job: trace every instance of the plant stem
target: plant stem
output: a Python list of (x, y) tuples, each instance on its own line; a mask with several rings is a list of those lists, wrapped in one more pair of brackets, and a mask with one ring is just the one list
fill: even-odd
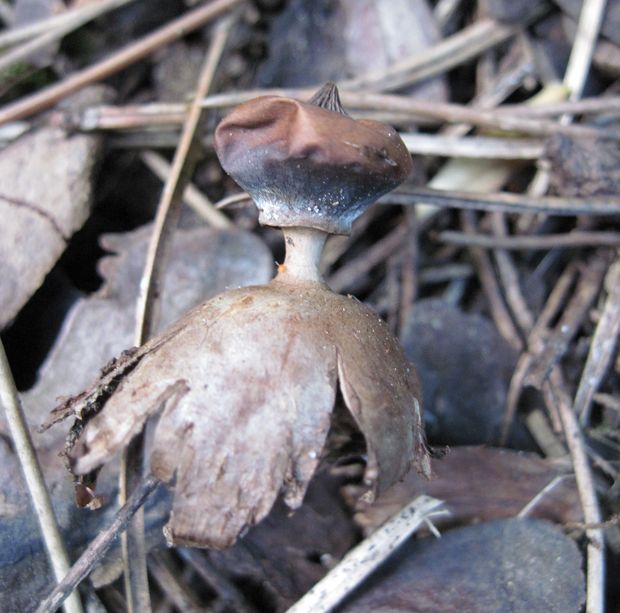
[(279, 267), (277, 279), (284, 282), (292, 281), (296, 282), (303, 281), (309, 282), (324, 283), (320, 268), (320, 261), (324, 245), (328, 234), (321, 230), (303, 227), (289, 227), (283, 229), (286, 248), (286, 254), (285, 263)]

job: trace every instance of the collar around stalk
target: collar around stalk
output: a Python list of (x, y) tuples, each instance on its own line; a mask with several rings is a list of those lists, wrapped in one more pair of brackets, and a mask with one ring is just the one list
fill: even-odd
[(302, 226), (337, 234), (349, 234), (352, 223), (371, 203), (403, 182), (412, 169), (412, 160), (398, 133), (390, 126), (371, 120), (355, 120), (347, 115), (340, 104), (337, 88), (333, 83), (328, 83), (307, 103), (284, 97), (271, 96), (259, 97), (235, 108), (219, 125), (215, 133), (215, 149), (226, 172), (252, 196), (259, 210), (261, 224), (283, 227)]

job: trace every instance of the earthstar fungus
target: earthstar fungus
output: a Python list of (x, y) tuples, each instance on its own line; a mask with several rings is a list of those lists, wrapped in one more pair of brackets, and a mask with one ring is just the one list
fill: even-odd
[(411, 158), (395, 130), (373, 121), (354, 121), (342, 111), (334, 84), (327, 84), (310, 103), (275, 97), (258, 98), (236, 108), (216, 129), (215, 147), (223, 167), (256, 200), (262, 223), (283, 227), (287, 251), (285, 263), (270, 284), (227, 291), (189, 312), (166, 332), (109, 364), (93, 387), (56, 408), (54, 417), (76, 416), (69, 455), (75, 475), (85, 475), (101, 466), (140, 432), (149, 418), (158, 415), (150, 455), (151, 473), (174, 487), (172, 510), (165, 531), (170, 544), (223, 548), (232, 544), (243, 530), (264, 518), (281, 492), (290, 508), (298, 507), (324, 450), (339, 385), (344, 402), (366, 442), (365, 481), (373, 492), (381, 491), (404, 476), (413, 465), (428, 475), (429, 463), (423, 433), (417, 377), (396, 339), (374, 312), (353, 298), (336, 295), (324, 284), (318, 268), (327, 233), (348, 233), (353, 220), (376, 198), (397, 186), (411, 170)]

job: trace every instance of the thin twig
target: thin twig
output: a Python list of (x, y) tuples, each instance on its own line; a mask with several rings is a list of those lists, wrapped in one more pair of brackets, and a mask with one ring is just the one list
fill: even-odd
[(503, 114), (516, 115), (524, 117), (546, 117), (559, 116), (565, 114), (576, 115), (615, 114), (620, 113), (620, 97), (616, 96), (602, 96), (604, 97), (586, 98), (579, 100), (551, 103), (543, 104), (535, 107), (522, 104), (507, 104), (502, 106), (497, 109), (498, 113)]
[[(31, 437), (2, 342), (0, 340), (0, 400), (4, 407), (9, 429), (18, 458), (23, 471), (32, 502), (42, 533), (44, 543), (56, 578), (59, 582), (69, 569), (69, 560), (56, 519), (49, 495)], [(81, 613), (82, 608), (78, 593), (74, 592), (66, 604), (66, 610), (71, 613)]]
[[(517, 351), (524, 346), (518, 331), (506, 306), (489, 256), (484, 250), (478, 247), (470, 247), (469, 252), (478, 274), (481, 285), (488, 302), (492, 317), (499, 332)], [(461, 211), (461, 222), (466, 233), (475, 232), (476, 227), (472, 211)]]
[(402, 224), (397, 227), (362, 253), (359, 257), (348, 262), (331, 275), (328, 280), (328, 285), (336, 292), (340, 292), (352, 288), (357, 281), (380, 263), (385, 261), (389, 255), (393, 254), (402, 244), (408, 234), (408, 229), (406, 225)]
[(517, 213), (544, 213), (549, 215), (568, 216), (584, 215), (601, 216), (620, 216), (620, 198), (612, 196), (607, 197), (597, 196), (580, 198), (558, 197), (533, 197), (526, 194), (520, 194), (504, 192), (490, 193), (455, 191), (451, 192), (407, 185), (400, 187), (392, 193), (382, 198), (380, 202), (407, 205), (423, 202), (439, 206), (476, 210), (499, 211)]
[(126, 528), (134, 514), (140, 509), (149, 495), (155, 490), (160, 482), (152, 476), (148, 476), (133, 492), (126, 504), (118, 510), (109, 527), (100, 532), (49, 595), (41, 603), (37, 609), (36, 613), (52, 613), (60, 607), (67, 597), (92, 570), (98, 564), (117, 538)]
[[(585, 125), (565, 126), (556, 121), (538, 118), (534, 110), (543, 109), (538, 115), (545, 115), (545, 109), (550, 108), (548, 114), (554, 114), (566, 108), (579, 109), (579, 105), (545, 105), (538, 107), (522, 105), (514, 112), (505, 112), (504, 108), (515, 108), (515, 106), (486, 109), (450, 103), (430, 102), (406, 96), (377, 94), (340, 90), (342, 104), (351, 112), (376, 111), (395, 113), (417, 122), (460, 123), (534, 136), (547, 136), (555, 134), (564, 134), (576, 136), (600, 136), (610, 138), (620, 138), (619, 132)], [(74, 118), (73, 128), (84, 130), (117, 130), (156, 125), (177, 125), (182, 124), (184, 105), (176, 103), (154, 103), (136, 106), (117, 107), (108, 105), (93, 107), (84, 111), (81, 117)], [(216, 94), (206, 97), (203, 101), (204, 108), (217, 109), (232, 107), (259, 96), (268, 95), (286, 96), (304, 100), (312, 96), (315, 90), (311, 88), (296, 89), (270, 88)], [(601, 112), (616, 108), (620, 113), (620, 98), (611, 100), (601, 109), (602, 104), (591, 100), (592, 112)]]
[(66, 19), (58, 25), (50, 29), (46, 29), (37, 37), (23, 44), (0, 56), (0, 71), (4, 71), (16, 63), (22, 61), (27, 60), (30, 55), (52, 43), (59, 40), (69, 33), (79, 28), (90, 21), (110, 11), (120, 7), (135, 0), (104, 0), (92, 5), (87, 5), (84, 10), (78, 12), (69, 19)]
[(440, 509), (444, 502), (422, 494), (414, 500), (348, 553), (337, 566), (333, 569), (294, 605), (289, 609), (287, 613), (325, 613), (334, 607), (381, 564), (408, 538), (421, 526), (430, 523), (430, 519), (436, 516), (448, 514), (448, 511)]
[[(214, 228), (224, 229), (233, 227), (232, 222), (214, 206), (212, 202), (190, 181), (186, 187), (183, 197), (183, 201), (193, 209)], [(141, 159), (150, 170), (162, 181), (166, 182), (171, 172), (171, 165), (160, 155), (152, 151), (145, 151), (140, 154)]]
[(620, 233), (603, 231), (599, 232), (593, 231), (573, 231), (563, 234), (533, 235), (496, 236), (484, 234), (467, 234), (455, 231), (443, 231), (433, 235), (436, 240), (448, 244), (462, 246), (476, 246), (491, 249), (526, 250), (545, 250), (557, 248), (593, 247), (602, 246), (609, 246), (616, 247), (620, 246)]
[(243, 2), (243, 0), (214, 0), (204, 5), (200, 6), (131, 44), (94, 65), (77, 72), (62, 81), (7, 105), (0, 112), (0, 125), (26, 117), (43, 110), (85, 86), (106, 78), (152, 53), (156, 50), (200, 27)]
[[(590, 126), (572, 125), (565, 126), (555, 121), (536, 119), (500, 112), (495, 109), (484, 109), (451, 103), (422, 100), (406, 96), (342, 90), (339, 91), (342, 103), (348, 110), (381, 110), (385, 112), (409, 113), (413, 118), (417, 116), (442, 122), (453, 123), (464, 123), (470, 125), (538, 136), (547, 136), (555, 134), (564, 134), (576, 136), (593, 136), (620, 137), (618, 130), (605, 130)], [(202, 101), (206, 108), (219, 108), (233, 106), (262, 95), (277, 95), (305, 99), (312, 95), (313, 89), (262, 89), (213, 95)]]
[[(562, 421), (566, 440), (572, 459), (576, 479), (577, 487), (586, 524), (599, 525), (603, 520), (598, 501), (594, 481), (588, 459), (583, 435), (576, 416), (577, 407), (572, 407), (570, 401), (560, 390), (556, 376), (551, 379), (546, 385), (554, 398)], [(587, 552), (587, 573), (586, 612), (591, 613), (605, 613), (605, 542), (604, 533), (601, 528), (591, 528), (585, 532), (588, 539)]]
[[(137, 304), (135, 344), (141, 345), (152, 336), (156, 325), (155, 309), (158, 305), (154, 299), (160, 293), (163, 280), (163, 269), (172, 231), (177, 221), (185, 189), (191, 178), (199, 151), (195, 142), (196, 132), (204, 112), (199, 103), (209, 90), (234, 20), (230, 17), (224, 19), (215, 30), (199, 77), (194, 99), (190, 107), (181, 137), (160, 200), (148, 250)], [(144, 539), (143, 514), (138, 512), (132, 525), (123, 536), (122, 544), (126, 594), (129, 610), (142, 613), (150, 608)], [(122, 504), (141, 477), (143, 461), (143, 435), (138, 435), (122, 454), (119, 497)]]
[(608, 294), (594, 334), (575, 398), (575, 406), (582, 424), (587, 425), (589, 421), (592, 400), (606, 372), (610, 362), (614, 357), (614, 350), (620, 334), (620, 259), (617, 259), (611, 266), (606, 275), (605, 284)]

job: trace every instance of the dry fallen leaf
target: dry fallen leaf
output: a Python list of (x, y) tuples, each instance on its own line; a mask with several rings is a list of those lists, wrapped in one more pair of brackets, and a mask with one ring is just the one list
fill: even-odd
[(547, 486), (559, 478), (558, 482), (541, 499), (528, 516), (561, 523), (582, 521), (582, 513), (576, 490), (574, 477), (560, 465), (531, 453), (480, 447), (454, 447), (443, 457), (433, 462), (433, 477), (429, 482), (412, 472), (401, 482), (394, 485), (372, 504), (362, 501), (357, 502), (359, 492), (349, 487), (348, 498), (357, 508), (356, 520), (367, 532), (375, 529), (416, 496), (424, 494), (443, 500), (451, 516), (436, 519), (437, 526), (478, 522), (515, 516)]
[(92, 180), (102, 140), (98, 136), (78, 134), (70, 135), (59, 127), (42, 127), (30, 132), (0, 151), (0, 210), (3, 222), (0, 231), (0, 260), (3, 264), (0, 279), (0, 330), (9, 324), (37, 289), (65, 249), (70, 238), (84, 223), (90, 212)]

